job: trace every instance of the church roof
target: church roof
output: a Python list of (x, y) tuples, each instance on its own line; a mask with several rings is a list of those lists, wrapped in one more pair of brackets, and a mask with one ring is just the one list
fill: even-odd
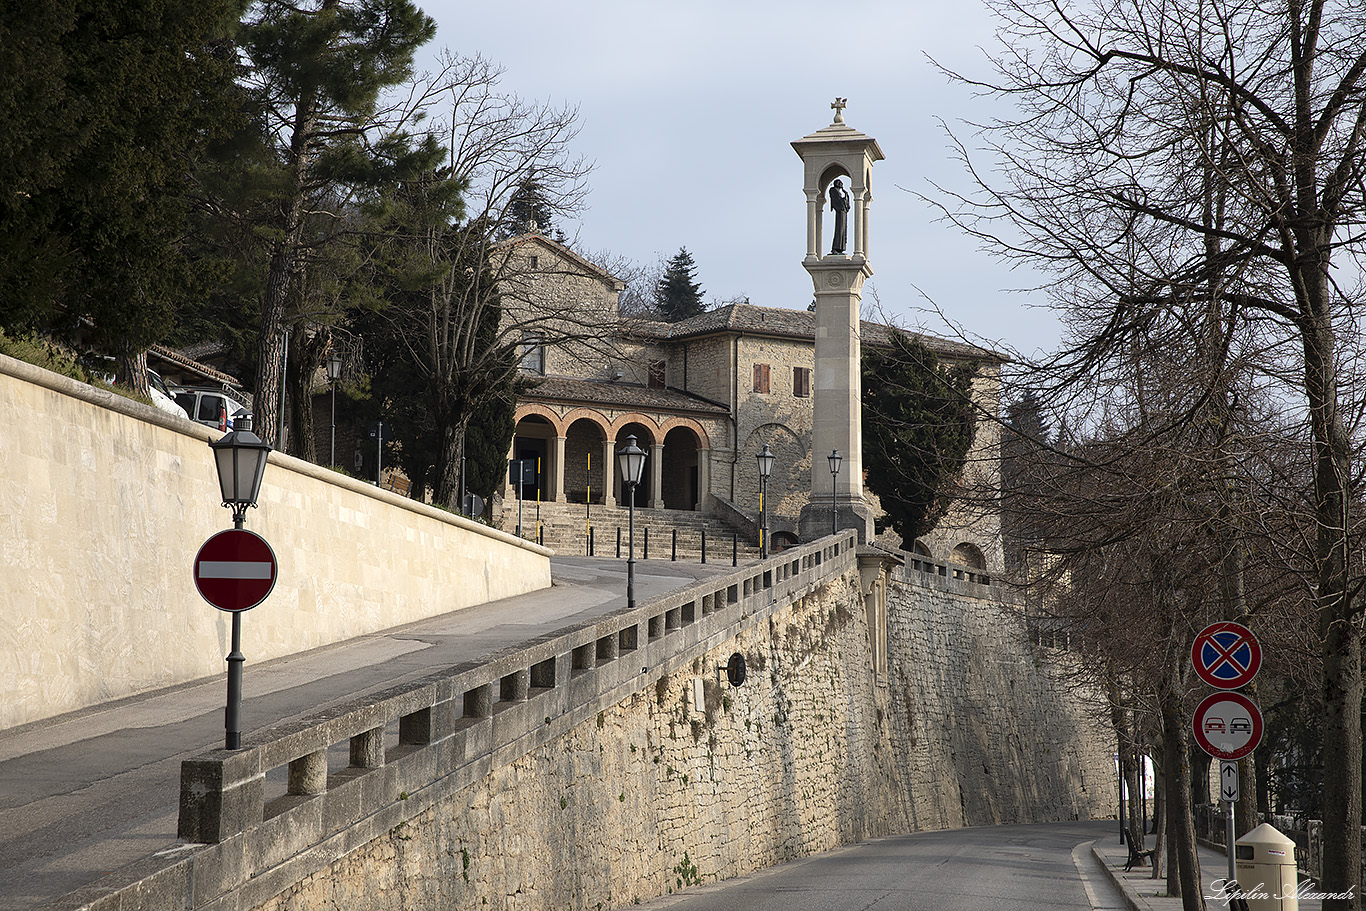
[(525, 399), (549, 400), (568, 403), (588, 403), (598, 406), (617, 406), (633, 410), (667, 411), (723, 415), (730, 413), (726, 407), (699, 397), (670, 388), (655, 388), (617, 381), (613, 382), (556, 376), (547, 376), (539, 379), (536, 386), (523, 395)]
[[(669, 340), (680, 340), (721, 333), (739, 333), (814, 340), (816, 333), (815, 314), (811, 311), (757, 306), (749, 303), (737, 303), (727, 305), (672, 324), (664, 323), (650, 324), (650, 328), (658, 328), (659, 337)], [(906, 330), (899, 330), (922, 341), (937, 354), (948, 357), (1002, 362), (1006, 360), (1003, 355), (978, 346)], [(894, 327), (865, 320), (861, 324), (861, 338), (864, 344), (886, 346), (890, 332)]]
[(500, 242), (495, 246), (513, 248), (528, 244), (539, 244), (564, 259), (575, 264), (585, 272), (597, 278), (610, 286), (615, 290), (621, 290), (624, 286), (623, 280), (612, 274), (600, 266), (577, 253), (567, 246), (552, 239), (537, 231), (511, 237)]

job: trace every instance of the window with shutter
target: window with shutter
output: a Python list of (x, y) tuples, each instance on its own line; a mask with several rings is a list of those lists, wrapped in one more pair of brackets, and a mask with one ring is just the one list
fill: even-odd
[(754, 364), (754, 378), (753, 391), (757, 393), (768, 393), (770, 390), (770, 364)]

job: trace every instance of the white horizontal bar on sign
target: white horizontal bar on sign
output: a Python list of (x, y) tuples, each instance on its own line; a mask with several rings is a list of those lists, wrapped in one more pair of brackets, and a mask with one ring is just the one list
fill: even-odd
[(267, 562), (238, 562), (204, 561), (199, 564), (198, 578), (205, 579), (229, 579), (262, 580), (270, 579), (272, 575), (272, 564)]

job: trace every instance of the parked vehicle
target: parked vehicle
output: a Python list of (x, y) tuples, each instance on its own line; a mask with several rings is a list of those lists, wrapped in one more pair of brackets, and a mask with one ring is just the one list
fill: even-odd
[(149, 395), (155, 407), (167, 413), (173, 414), (179, 417), (189, 417), (189, 412), (177, 402), (172, 393), (158, 373), (149, 369), (148, 373), (149, 385)]
[(233, 430), (235, 420), (242, 415), (250, 413), (247, 406), (231, 397), (222, 388), (206, 387), (185, 387), (175, 391), (175, 402), (196, 422), (224, 431)]

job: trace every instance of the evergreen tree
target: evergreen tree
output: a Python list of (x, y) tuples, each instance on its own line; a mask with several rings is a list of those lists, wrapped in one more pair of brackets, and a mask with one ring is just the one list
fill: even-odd
[(209, 0), (194, 5), (161, 0), (43, 0), (37, 3), (0, 5), (0, 187), (0, 300), (7, 301), (1, 318), (8, 326), (66, 330), (88, 316), (94, 329), (94, 343), (118, 355), (120, 382), (146, 392), (145, 349), (168, 335), (178, 303), (196, 289), (198, 276), (184, 252), (190, 182), (213, 136), (233, 126), (235, 59), (227, 39), (242, 12), (238, 0)]
[[(535, 231), (548, 237), (552, 235), (553, 208), (546, 198), (544, 189), (533, 171), (522, 180), (509, 198), (499, 234), (503, 239)], [(563, 232), (559, 232), (557, 239), (563, 243)]]
[(658, 310), (668, 322), (677, 322), (704, 312), (703, 291), (695, 279), (696, 265), (691, 255), (684, 246), (670, 259), (661, 278), (657, 282), (655, 289)]
[(947, 511), (975, 434), (975, 417), (970, 395), (976, 365), (943, 366), (924, 342), (917, 337), (891, 329), (889, 349), (864, 347), (862, 370), (863, 404), (863, 462), (868, 474), (868, 486), (879, 498), (888, 523), (901, 537), (906, 546), (935, 527)]
[(384, 162), (373, 150), (387, 139), (375, 136), (377, 100), (384, 89), (409, 79), (414, 52), (435, 34), (435, 23), (409, 0), (306, 0), (302, 3), (262, 0), (243, 30), (242, 45), (249, 60), (254, 99), (259, 106), (273, 156), (269, 170), (260, 176), (261, 186), (269, 190), (269, 221), (257, 229), (269, 238), (268, 265), (262, 294), (255, 388), (258, 433), (272, 443), (281, 403), (278, 387), (288, 309), (309, 247), (320, 242), (306, 231), (311, 210), (334, 211), (338, 184), (367, 185), (384, 178)]

